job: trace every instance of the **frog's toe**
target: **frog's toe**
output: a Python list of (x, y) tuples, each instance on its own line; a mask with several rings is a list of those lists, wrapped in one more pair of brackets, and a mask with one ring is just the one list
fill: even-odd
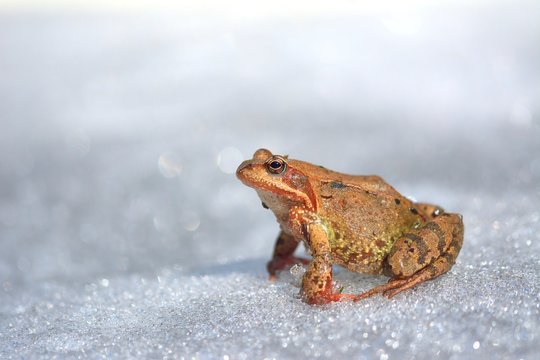
[(382, 294), (384, 296), (389, 299), (393, 298), (393, 297), (406, 289), (405, 287), (401, 287), (397, 288), (384, 291)]

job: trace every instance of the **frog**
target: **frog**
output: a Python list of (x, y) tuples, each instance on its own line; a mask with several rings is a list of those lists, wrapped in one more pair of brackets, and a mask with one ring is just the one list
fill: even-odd
[[(287, 155), (275, 155), (269, 150), (262, 148), (256, 151), (251, 159), (242, 162), (237, 169), (236, 176), (243, 183), (257, 192), (263, 207), (272, 211), (280, 227), (280, 231), (274, 246), (273, 254), (267, 265), (270, 280), (275, 281), (278, 272), (299, 264), (307, 266), (301, 282), (299, 297), (308, 304), (319, 305), (343, 301), (358, 301), (380, 294), (390, 299), (402, 292), (446, 273), (453, 267), (463, 244), (464, 228), (462, 215), (445, 211), (442, 207), (428, 203), (416, 202), (402, 195), (378, 175), (348, 175), (300, 160), (289, 159)], [(334, 264), (356, 273), (389, 276), (388, 282), (358, 294), (350, 294), (338, 289), (333, 279)], [(312, 259), (297, 257), (294, 253), (302, 242)]]

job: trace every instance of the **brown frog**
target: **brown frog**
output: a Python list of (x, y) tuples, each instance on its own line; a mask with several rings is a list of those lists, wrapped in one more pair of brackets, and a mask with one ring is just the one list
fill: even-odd
[[(268, 264), (270, 278), (275, 279), (276, 272), (297, 263), (310, 264), (302, 279), (301, 296), (309, 304), (323, 304), (334, 301), (363, 299), (379, 293), (390, 298), (403, 291), (447, 272), (454, 264), (462, 245), (464, 229), (461, 215), (444, 212), (442, 208), (431, 204), (415, 203), (404, 197), (378, 176), (353, 176), (332, 171), (320, 166), (278, 155), (273, 155), (268, 149), (258, 149), (252, 159), (243, 162), (237, 169), (237, 177), (245, 184), (255, 189), (262, 201), (263, 207), (272, 209), (281, 228), (272, 258)], [(387, 283), (360, 294), (345, 294), (335, 290), (332, 284), (332, 264), (339, 264), (351, 271), (370, 274), (386, 274), (391, 278)], [(292, 256), (301, 240), (312, 254), (312, 261)]]

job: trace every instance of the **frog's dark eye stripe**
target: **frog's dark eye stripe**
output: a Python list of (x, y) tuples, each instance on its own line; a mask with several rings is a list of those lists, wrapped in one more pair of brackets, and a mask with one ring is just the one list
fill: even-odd
[(267, 169), (270, 173), (275, 174), (280, 174), (284, 172), (286, 168), (286, 162), (281, 158), (271, 158), (266, 164)]

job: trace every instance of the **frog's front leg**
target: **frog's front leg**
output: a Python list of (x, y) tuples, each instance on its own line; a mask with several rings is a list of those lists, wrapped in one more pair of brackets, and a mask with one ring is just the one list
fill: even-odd
[(422, 227), (405, 234), (395, 242), (386, 260), (385, 269), (386, 273), (392, 277), (387, 284), (379, 286), (357, 296), (356, 301), (381, 293), (390, 298), (403, 291), (447, 272), (453, 266), (462, 246), (464, 229), (461, 216), (457, 214), (444, 213), (436, 216)]
[(272, 258), (267, 265), (267, 269), (269, 273), (269, 278), (271, 281), (275, 280), (277, 270), (282, 270), (292, 266), (295, 264), (309, 264), (309, 260), (293, 256), (294, 252), (298, 246), (299, 242), (294, 236), (288, 234), (283, 231), (281, 231), (276, 241)]
[(355, 296), (350, 294), (343, 294), (335, 292), (332, 285), (332, 274), (331, 251), (328, 239), (328, 230), (322, 222), (315, 218), (303, 223), (302, 228), (306, 241), (311, 250), (313, 258), (308, 269), (304, 275), (302, 281), (301, 296), (308, 304), (324, 304), (335, 301), (340, 301), (345, 299), (354, 300)]

